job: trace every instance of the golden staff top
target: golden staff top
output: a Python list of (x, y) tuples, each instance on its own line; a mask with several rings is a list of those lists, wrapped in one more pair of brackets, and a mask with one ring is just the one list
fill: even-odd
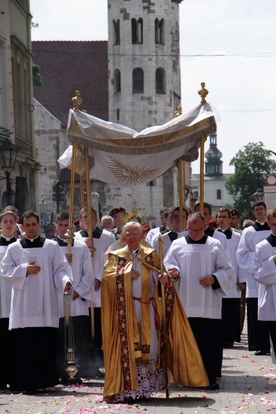
[(75, 111), (79, 111), (79, 107), (82, 103), (82, 101), (81, 94), (79, 90), (76, 90), (75, 94), (76, 94), (72, 99), (73, 106), (73, 110)]
[(205, 82), (203, 82), (202, 81), (201, 86), (202, 89), (198, 91), (198, 93), (201, 97), (201, 103), (206, 103), (206, 99), (205, 99), (209, 92), (205, 87)]

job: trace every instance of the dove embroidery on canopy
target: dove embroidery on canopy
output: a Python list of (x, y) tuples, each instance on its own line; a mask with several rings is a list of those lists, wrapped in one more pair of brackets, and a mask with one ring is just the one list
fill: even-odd
[(151, 175), (153, 174), (158, 170), (155, 168), (137, 167), (139, 166), (131, 167), (123, 163), (120, 161), (110, 157), (108, 164), (110, 170), (118, 180), (130, 185), (134, 185), (141, 184), (150, 180)]

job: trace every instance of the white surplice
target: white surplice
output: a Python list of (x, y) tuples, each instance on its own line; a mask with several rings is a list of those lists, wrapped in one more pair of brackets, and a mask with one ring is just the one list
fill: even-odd
[(241, 291), (237, 289), (237, 283), (244, 283), (246, 282), (246, 278), (244, 273), (239, 271), (241, 270), (240, 269), (238, 265), (236, 254), (239, 243), (241, 236), (241, 234), (237, 232), (233, 231), (232, 232), (231, 238), (226, 238), (226, 252), (228, 256), (229, 261), (231, 264), (233, 268), (233, 275), (232, 279), (231, 288), (227, 295), (226, 294), (225, 298), (240, 298), (241, 296)]
[(263, 241), (257, 244), (256, 249), (255, 262), (254, 260), (255, 267), (255, 271), (254, 276), (259, 285), (258, 296), (258, 319), (265, 321), (276, 321), (276, 265), (273, 259), (274, 254), (276, 248), (271, 245), (267, 240), (263, 240)]
[[(213, 238), (208, 236), (205, 244), (192, 244), (187, 243), (186, 238), (182, 237), (174, 241), (164, 259), (164, 264), (167, 269), (173, 268), (177, 268), (180, 273), (179, 279), (175, 286), (178, 292), (185, 311), (188, 317), (198, 317), (216, 319), (221, 319), (221, 298), (227, 295), (231, 287), (232, 269), (221, 243)], [(199, 284), (199, 279), (207, 275), (215, 275), (220, 285), (219, 289), (212, 289), (212, 287), (205, 288)]]
[[(7, 284), (3, 278), (1, 276), (0, 281), (0, 318), (9, 318), (11, 302), (11, 286)], [(0, 246), (0, 263), (3, 258), (7, 250), (8, 246), (4, 246)]]
[(254, 277), (254, 268), (255, 248), (257, 244), (269, 236), (271, 230), (264, 230), (256, 231), (253, 226), (249, 226), (243, 230), (242, 234), (237, 251), (237, 259), (239, 266), (247, 272), (246, 289), (246, 298), (258, 298), (258, 288), (257, 283)]
[[(93, 285), (94, 281), (94, 273), (90, 253), (88, 248), (86, 244), (82, 239), (74, 238), (74, 243), (71, 248), (72, 258), (72, 262), (71, 264), (74, 289), (79, 295), (76, 299), (72, 300), (70, 304), (70, 316), (74, 316), (89, 315), (89, 302), (92, 302), (94, 298), (94, 289)], [(65, 255), (68, 251), (68, 247), (64, 246), (60, 246), (60, 247)], [(65, 314), (64, 303), (61, 309), (61, 316), (63, 317)]]
[[(169, 236), (170, 232), (169, 230), (167, 233), (161, 234), (162, 239), (163, 243), (162, 246), (163, 252), (163, 256), (164, 258), (169, 249), (172, 243), (172, 242)], [(160, 233), (156, 235), (155, 235), (152, 240), (152, 246), (157, 252), (159, 255), (159, 239)], [(184, 231), (177, 233), (177, 239), (188, 234), (186, 229)]]
[[(107, 230), (103, 229), (100, 238), (93, 238), (93, 241), (95, 250), (91, 259), (92, 261), (92, 265), (95, 279), (101, 281), (102, 279), (104, 264), (105, 253), (111, 244), (115, 242), (115, 238), (114, 234)], [(93, 296), (94, 307), (101, 307), (101, 289), (98, 289), (98, 291), (94, 291)], [(75, 239), (86, 239), (86, 237), (82, 237), (81, 232), (75, 232)]]
[[(1, 263), (1, 270), (2, 276), (12, 287), (11, 309), (9, 321), (9, 329), (23, 328), (28, 327), (51, 327), (58, 328), (59, 324), (59, 319), (60, 303), (63, 299), (63, 294), (66, 283), (72, 279), (71, 268), (57, 242), (46, 239), (43, 246), (38, 248), (23, 248), (20, 241), (10, 244), (4, 257)], [(42, 268), (36, 275), (27, 275), (27, 266), (31, 261)]]

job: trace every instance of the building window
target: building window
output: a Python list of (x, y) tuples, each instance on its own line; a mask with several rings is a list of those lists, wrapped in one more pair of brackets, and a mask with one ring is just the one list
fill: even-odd
[(155, 187), (156, 185), (156, 180), (151, 180), (153, 181), (148, 182), (146, 185), (150, 187)]
[(221, 200), (222, 196), (221, 191), (219, 188), (217, 191), (217, 200)]
[(120, 20), (118, 19), (117, 21), (113, 20), (114, 37), (114, 45), (120, 45)]
[(155, 44), (159, 44), (163, 45), (165, 44), (164, 27), (164, 19), (159, 20), (159, 19), (156, 18), (155, 21)]
[(140, 68), (135, 68), (133, 71), (133, 93), (144, 93), (144, 74), (142, 69)]
[(121, 74), (119, 69), (115, 69), (114, 72), (114, 93), (120, 93), (121, 91)]
[(155, 77), (156, 93), (157, 94), (165, 94), (166, 92), (166, 91), (165, 72), (163, 68), (158, 68), (156, 71)]
[(131, 21), (132, 27), (132, 44), (143, 44), (143, 22), (142, 18), (140, 18), (137, 20), (133, 18)]

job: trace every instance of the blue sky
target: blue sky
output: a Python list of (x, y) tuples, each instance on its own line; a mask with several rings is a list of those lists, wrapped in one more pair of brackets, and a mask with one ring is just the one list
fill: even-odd
[[(235, 171), (229, 165), (231, 158), (249, 142), (263, 142), (265, 148), (276, 151), (276, 27), (275, 23), (276, 13), (276, 0), (184, 0), (180, 5), (180, 41), (182, 102), (183, 112), (199, 105), (200, 99), (197, 92), (200, 88), (200, 83), (204, 81), (209, 92), (207, 100), (215, 105), (221, 118), (218, 124), (218, 146), (223, 154), (223, 168), (225, 173)], [(39, 24), (39, 28), (32, 29), (32, 40), (107, 40), (107, 0), (101, 0), (40, 0), (31, 0), (31, 10), (33, 21)], [(199, 173), (199, 164), (197, 160), (192, 165), (192, 172)], [(206, 150), (210, 146), (206, 142)]]

